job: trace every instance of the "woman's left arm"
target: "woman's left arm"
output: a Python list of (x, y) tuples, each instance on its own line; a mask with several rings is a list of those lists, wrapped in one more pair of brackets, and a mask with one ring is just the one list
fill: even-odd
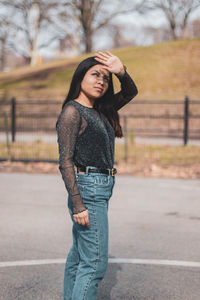
[(115, 74), (119, 80), (121, 85), (121, 89), (119, 93), (114, 94), (114, 106), (116, 110), (118, 110), (128, 103), (138, 94), (138, 90), (133, 80), (126, 70), (126, 68), (124, 65), (124, 73), (123, 75), (119, 74)]
[(124, 66), (119, 58), (108, 51), (103, 52), (99, 51), (96, 53), (95, 59), (104, 65), (102, 68), (106, 68), (109, 72), (113, 73), (117, 76), (120, 81), (121, 85), (121, 91), (115, 94), (114, 97), (114, 106), (116, 110), (118, 110), (126, 104), (138, 94), (138, 90), (133, 80), (126, 70), (126, 67)]

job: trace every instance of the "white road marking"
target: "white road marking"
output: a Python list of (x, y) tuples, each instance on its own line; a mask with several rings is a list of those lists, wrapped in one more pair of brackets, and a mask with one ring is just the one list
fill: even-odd
[(109, 261), (111, 263), (120, 263), (137, 264), (142, 264), (159, 265), (179, 266), (194, 267), (200, 267), (200, 262), (187, 261), (169, 260), (150, 259), (134, 259), (118, 258), (114, 259), (110, 258)]
[(12, 261), (4, 262), (0, 262), (0, 267), (6, 267), (23, 266), (39, 265), (52, 264), (61, 264), (65, 263), (66, 259), (43, 259), (39, 260), (33, 260), (17, 261)]
[[(110, 263), (125, 264), (142, 264), (157, 265), (161, 265), (185, 267), (200, 267), (200, 262), (187, 261), (169, 260), (149, 259), (138, 259), (118, 258), (109, 258), (108, 262)], [(61, 258), (59, 259), (50, 259), (32, 260), (16, 261), (0, 262), (0, 268), (8, 267), (25, 266), (39, 265), (52, 264), (64, 264), (66, 261), (66, 259)]]

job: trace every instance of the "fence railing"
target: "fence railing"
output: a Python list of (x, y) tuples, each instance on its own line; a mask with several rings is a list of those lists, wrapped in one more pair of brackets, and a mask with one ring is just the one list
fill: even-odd
[[(128, 153), (128, 141), (136, 136), (161, 138), (162, 137), (178, 138), (183, 140), (183, 145), (187, 145), (189, 139), (200, 139), (200, 100), (190, 100), (186, 95), (184, 100), (168, 101), (157, 101), (145, 100), (131, 101), (129, 104), (119, 111), (122, 127), (124, 134), (124, 152)], [(18, 101), (14, 96), (9, 103), (0, 101), (0, 143), (6, 143), (7, 147), (7, 154), (4, 158), (1, 152), (0, 159), (8, 159), (9, 147), (9, 136), (12, 143), (18, 142), (24, 144), (36, 141), (36, 145), (31, 147), (37, 147), (37, 143), (42, 141), (48, 144), (56, 144), (56, 123), (58, 115), (61, 110), (62, 102), (58, 101)], [(57, 161), (57, 157), (52, 157), (46, 149), (47, 153), (46, 159), (36, 159), (42, 161)], [(24, 150), (24, 158), (18, 160), (34, 160), (34, 157), (27, 157)], [(16, 156), (11, 155), (12, 160), (17, 159)]]

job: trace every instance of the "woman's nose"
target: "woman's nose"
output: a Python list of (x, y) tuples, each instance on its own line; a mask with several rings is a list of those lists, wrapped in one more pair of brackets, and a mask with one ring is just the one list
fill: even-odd
[(104, 82), (103, 78), (98, 78), (98, 83), (104, 84)]

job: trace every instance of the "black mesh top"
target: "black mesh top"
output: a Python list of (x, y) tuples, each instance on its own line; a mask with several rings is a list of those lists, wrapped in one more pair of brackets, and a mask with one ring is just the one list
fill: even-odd
[[(78, 213), (86, 209), (80, 195), (78, 187), (74, 165), (79, 166), (93, 166), (103, 168), (113, 168), (114, 160), (114, 146), (115, 134), (113, 128), (105, 115), (103, 115), (103, 120), (101, 120), (100, 116), (96, 109), (85, 106), (74, 100), (69, 100), (64, 106), (58, 117), (56, 128), (57, 132), (57, 139), (59, 151), (59, 167), (65, 186), (72, 201), (73, 213)], [(128, 103), (133, 98), (137, 95), (138, 91), (134, 82), (125, 69), (125, 74), (122, 76), (116, 75), (120, 81), (122, 90), (114, 95), (114, 108), (118, 110)]]

